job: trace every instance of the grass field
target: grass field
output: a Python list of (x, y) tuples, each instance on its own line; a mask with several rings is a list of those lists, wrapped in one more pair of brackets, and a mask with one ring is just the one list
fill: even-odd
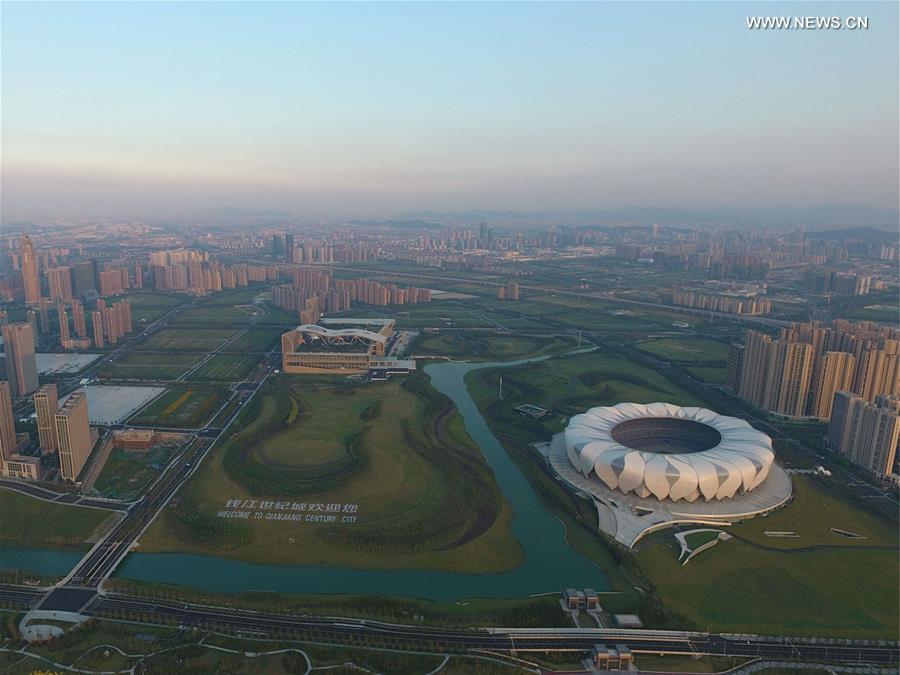
[(900, 309), (895, 305), (881, 305), (877, 304), (867, 306), (853, 311), (851, 317), (857, 320), (865, 320), (892, 324), (896, 325), (900, 319)]
[[(589, 353), (558, 357), (551, 360), (509, 368), (497, 368), (475, 371), (467, 376), (467, 382), (474, 398), (480, 406), (486, 406), (493, 421), (499, 422), (526, 435), (522, 439), (531, 441), (544, 440), (563, 428), (565, 418), (593, 406), (612, 405), (624, 401), (643, 403), (661, 401), (684, 405), (701, 405), (700, 401), (680, 388), (658, 371), (640, 366), (622, 356), (597, 350)], [(526, 420), (512, 410), (523, 403), (532, 403), (549, 409), (555, 415), (543, 421)], [(504, 401), (497, 401), (500, 375), (503, 375)]]
[(250, 308), (243, 308), (216, 305), (210, 306), (199, 305), (185, 310), (171, 321), (171, 325), (179, 326), (184, 325), (217, 326), (234, 327), (249, 323), (261, 310)]
[(206, 296), (197, 301), (197, 305), (210, 307), (219, 306), (231, 306), (250, 303), (250, 301), (260, 294), (268, 292), (268, 287), (263, 284), (252, 284), (248, 286), (224, 291)]
[(480, 333), (446, 332), (436, 334), (422, 333), (411, 349), (411, 353), (445, 355), (456, 359), (470, 361), (499, 360), (511, 360), (562, 351), (568, 348), (574, 348), (576, 343), (572, 338), (562, 336), (532, 337), (517, 335), (496, 335)]
[(699, 364), (720, 363), (724, 366), (727, 361), (729, 350), (729, 345), (716, 340), (700, 338), (664, 338), (641, 342), (637, 347), (642, 350), (673, 362)]
[[(186, 551), (210, 553), (244, 561), (302, 565), (319, 564), (368, 569), (428, 568), (472, 572), (508, 570), (521, 562), (521, 550), (507, 528), (511, 514), (481, 456), (459, 424), (454, 424), (436, 411), (445, 405), (420, 377), (413, 386), (396, 381), (373, 386), (294, 391), (282, 388), (269, 389), (235, 426), (241, 432), (215, 451), (186, 489), (180, 507), (157, 521), (142, 539), (143, 551)], [(255, 520), (234, 524), (214, 516), (229, 500), (249, 498), (328, 504), (357, 504), (357, 523), (337, 524)]]
[(176, 379), (185, 373), (202, 358), (202, 354), (169, 352), (165, 353), (155, 353), (133, 352), (119, 359), (113, 364), (105, 364), (99, 373), (101, 377), (111, 379), (148, 379), (171, 380)]
[(153, 291), (142, 291), (125, 296), (130, 302), (132, 310), (132, 318), (137, 329), (142, 319), (147, 323), (152, 323), (174, 308), (191, 301), (188, 296), (180, 294), (166, 294)]
[(160, 472), (172, 456), (177, 446), (171, 445), (151, 448), (145, 451), (137, 451), (115, 448), (111, 453), (100, 475), (93, 486), (102, 496), (123, 499), (134, 499), (140, 496), (145, 488)]
[[(895, 637), (899, 626), (896, 608), (900, 570), (896, 553), (898, 542), (897, 531), (886, 522), (833, 494), (816, 478), (794, 475), (795, 495), (792, 504), (768, 517), (748, 521), (726, 529), (734, 538), (707, 550), (683, 568), (677, 560), (678, 548), (672, 537), (641, 550), (637, 555), (642, 569), (655, 584), (664, 602), (699, 625), (723, 631), (852, 637)], [(849, 539), (829, 531), (833, 526), (868, 537), (864, 539)], [(800, 538), (766, 537), (764, 531), (796, 531)]]
[(192, 374), (189, 379), (199, 381), (235, 382), (245, 379), (260, 361), (261, 357), (257, 354), (215, 354)]
[(669, 361), (680, 366), (693, 375), (704, 381), (712, 383), (723, 383), (725, 379), (725, 372), (730, 348), (728, 344), (717, 340), (701, 338), (664, 338), (640, 342), (636, 347), (640, 350)]
[(129, 423), (153, 426), (179, 428), (199, 428), (203, 426), (226, 398), (226, 391), (213, 387), (193, 388), (185, 386), (178, 386), (169, 389), (130, 419)]
[(0, 493), (0, 542), (25, 546), (80, 546), (112, 524), (116, 516), (107, 511), (52, 503), (3, 489)]
[(250, 328), (233, 342), (222, 350), (229, 353), (243, 353), (252, 352), (261, 353), (266, 352), (279, 344), (280, 338), (284, 331), (277, 328)]
[(156, 333), (136, 349), (144, 351), (174, 351), (203, 352), (213, 350), (236, 334), (238, 330), (227, 328), (164, 328)]

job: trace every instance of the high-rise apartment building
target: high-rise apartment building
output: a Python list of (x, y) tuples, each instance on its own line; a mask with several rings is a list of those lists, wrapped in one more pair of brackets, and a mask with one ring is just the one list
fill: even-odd
[(99, 310), (95, 310), (91, 312), (92, 320), (92, 329), (94, 346), (101, 349), (104, 345), (103, 331), (102, 312)]
[(49, 289), (49, 299), (53, 302), (70, 302), (73, 298), (71, 276), (71, 270), (67, 267), (60, 267), (58, 268), (51, 268), (46, 270)]
[(36, 414), (38, 437), (42, 453), (58, 452), (59, 446), (56, 428), (55, 417), (59, 409), (57, 389), (56, 384), (43, 384), (35, 393), (33, 398)]
[(15, 432), (10, 386), (7, 381), (0, 381), (0, 476), (36, 480), (42, 476), (40, 457), (22, 456), (17, 453), (19, 439)]
[(38, 262), (30, 237), (26, 234), (22, 234), (20, 247), (21, 251), (21, 270), (25, 299), (26, 303), (37, 303), (41, 297), (41, 286), (38, 271)]
[(72, 314), (74, 329), (76, 336), (80, 338), (85, 338), (88, 334), (85, 317), (85, 313), (84, 308), (81, 302), (77, 300), (73, 300), (72, 305)]
[(896, 458), (897, 447), (900, 440), (900, 398), (879, 396), (873, 404), (861, 397), (845, 390), (835, 394), (831, 419), (826, 437), (826, 445), (845, 456), (856, 465), (878, 475), (885, 475), (893, 472)]
[(34, 339), (31, 324), (22, 322), (9, 324), (2, 327), (7, 375), (14, 396), (26, 396), (38, 388), (38, 377), (34, 347)]
[(855, 355), (845, 352), (828, 351), (818, 363), (817, 372), (813, 374), (811, 407), (810, 414), (817, 419), (825, 421), (830, 419), (835, 392), (851, 389), (855, 365)]
[(71, 337), (69, 328), (68, 315), (63, 305), (58, 305), (58, 319), (61, 344), (66, 345), (69, 341)]
[(0, 381), (0, 453), (4, 458), (14, 453), (17, 445), (15, 429), (10, 386), (9, 381)]
[(90, 431), (87, 398), (84, 390), (78, 390), (71, 395), (55, 415), (55, 421), (59, 445), (60, 467), (60, 474), (63, 479), (76, 481), (92, 450), (93, 443)]
[(94, 270), (94, 265), (90, 262), (83, 262), (71, 267), (72, 287), (75, 295), (82, 297), (85, 293), (96, 292), (97, 288)]
[(879, 396), (900, 396), (900, 330), (867, 322), (834, 321), (830, 326), (817, 322), (795, 324), (783, 329), (777, 339), (754, 330), (748, 331), (745, 346), (732, 348), (726, 382), (738, 396), (755, 405), (775, 413), (791, 417), (812, 417), (825, 421), (830, 417), (835, 391), (847, 390), (872, 403)]

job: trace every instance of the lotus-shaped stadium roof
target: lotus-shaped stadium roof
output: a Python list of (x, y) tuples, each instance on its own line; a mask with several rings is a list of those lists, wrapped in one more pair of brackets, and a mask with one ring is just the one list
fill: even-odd
[[(774, 460), (770, 436), (755, 429), (743, 420), (718, 414), (705, 408), (678, 406), (666, 403), (621, 403), (615, 406), (594, 408), (571, 418), (564, 434), (567, 454), (571, 463), (587, 478), (592, 473), (609, 488), (626, 493), (632, 492), (643, 498), (653, 496), (659, 499), (696, 501), (699, 497), (706, 501), (727, 499), (758, 487), (766, 478)], [(670, 448), (665, 438), (667, 434), (677, 438)]]

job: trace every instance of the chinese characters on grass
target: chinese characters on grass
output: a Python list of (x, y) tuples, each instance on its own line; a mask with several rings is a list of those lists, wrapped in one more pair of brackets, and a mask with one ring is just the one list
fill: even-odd
[(358, 504), (316, 503), (243, 499), (230, 499), (225, 502), (225, 509), (218, 511), (217, 516), (221, 518), (235, 518), (252, 520), (285, 521), (319, 523), (355, 523), (357, 519)]

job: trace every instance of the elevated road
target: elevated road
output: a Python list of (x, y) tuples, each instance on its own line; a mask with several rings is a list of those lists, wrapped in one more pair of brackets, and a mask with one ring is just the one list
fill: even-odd
[(727, 635), (670, 631), (603, 629), (483, 629), (453, 630), (402, 625), (352, 618), (316, 617), (276, 614), (194, 605), (182, 605), (112, 595), (99, 597), (84, 609), (83, 614), (101, 616), (118, 611), (147, 613), (159, 618), (160, 623), (173, 620), (186, 627), (222, 627), (252, 635), (291, 632), (311, 632), (323, 638), (344, 641), (363, 639), (381, 639), (412, 648), (425, 643), (453, 652), (488, 649), (513, 652), (589, 650), (596, 643), (625, 644), (634, 652), (751, 657), (791, 661), (795, 660), (890, 666), (900, 663), (897, 643), (867, 644), (862, 642), (835, 644), (776, 637)]
[[(623, 304), (692, 315), (707, 318), (732, 321), (774, 327), (790, 326), (789, 322), (758, 316), (732, 314), (709, 310), (635, 300), (615, 296), (612, 292), (582, 292), (543, 286), (520, 284), (520, 290), (536, 292), (547, 295), (555, 295)], [(370, 276), (386, 276), (444, 282), (452, 282), (496, 288), (506, 285), (505, 283), (483, 280), (474, 280), (470, 278), (434, 275), (422, 273), (402, 272), (340, 266), (334, 269), (365, 273)], [(302, 264), (292, 264), (296, 267), (310, 267)]]
[[(495, 650), (509, 652), (589, 650), (596, 643), (624, 644), (637, 653), (650, 653), (728, 656), (782, 661), (813, 662), (894, 668), (900, 666), (900, 643), (884, 641), (838, 640), (655, 630), (559, 628), (547, 629), (531, 628), (522, 629), (502, 628), (453, 630), (396, 624), (354, 618), (322, 617), (260, 612), (213, 606), (176, 604), (113, 594), (92, 596), (83, 606), (81, 614), (98, 618), (114, 618), (117, 613), (140, 613), (142, 621), (167, 625), (173, 620), (182, 626), (212, 630), (223, 629), (254, 636), (299, 632), (341, 643), (358, 643), (359, 639), (383, 640), (401, 648), (415, 648), (427, 643), (429, 648), (458, 653), (481, 650)], [(36, 607), (43, 597), (42, 590), (19, 586), (0, 585), (0, 603), (23, 610)]]

